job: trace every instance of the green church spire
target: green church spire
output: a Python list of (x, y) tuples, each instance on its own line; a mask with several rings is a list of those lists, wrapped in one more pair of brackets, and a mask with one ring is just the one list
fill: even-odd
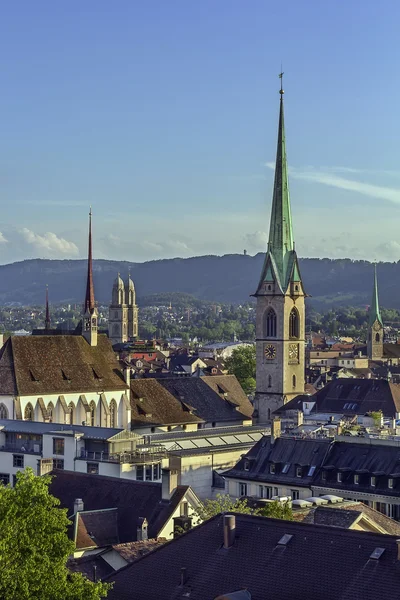
[(372, 300), (371, 305), (369, 311), (369, 322), (371, 327), (377, 320), (383, 328), (383, 323), (380, 312), (379, 304), (378, 291), (377, 275), (376, 262), (374, 268), (374, 280)]
[(288, 179), (288, 170), (286, 152), (283, 97), (282, 80), (283, 73), (281, 72), (280, 109), (275, 174), (268, 249), (272, 253), (275, 263), (282, 285), (285, 285), (287, 278), (288, 263), (294, 248), (290, 201)]

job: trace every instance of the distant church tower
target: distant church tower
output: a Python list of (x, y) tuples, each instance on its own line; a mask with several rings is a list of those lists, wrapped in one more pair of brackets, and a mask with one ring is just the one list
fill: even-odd
[(114, 282), (112, 292), (112, 301), (109, 310), (109, 337), (113, 345), (119, 343), (124, 343), (136, 338), (138, 334), (138, 309), (136, 305), (136, 297), (134, 284), (129, 274), (126, 284), (124, 283), (119, 274)]
[(380, 312), (379, 304), (377, 279), (376, 264), (374, 265), (374, 280), (372, 300), (369, 312), (369, 324), (367, 348), (368, 356), (369, 359), (380, 360), (383, 358), (383, 346), (384, 332), (383, 323)]
[(92, 218), (92, 213), (90, 207), (89, 218), (89, 230), (88, 253), (88, 263), (87, 280), (85, 300), (82, 319), (82, 334), (83, 336), (91, 346), (97, 346), (98, 322), (98, 311), (95, 305), (94, 290), (92, 266), (92, 230), (91, 226)]
[(45, 331), (49, 331), (51, 327), (50, 314), (49, 305), (48, 286), (47, 284), (46, 286), (46, 300), (45, 319)]
[(281, 84), (280, 95), (280, 110), (275, 175), (269, 237), (267, 250), (261, 276), (255, 296), (257, 300), (256, 313), (256, 378), (255, 415), (261, 423), (268, 421), (271, 417), (274, 410), (297, 395), (304, 393), (305, 375), (305, 298), (293, 236), (288, 180), (284, 122), (283, 90)]

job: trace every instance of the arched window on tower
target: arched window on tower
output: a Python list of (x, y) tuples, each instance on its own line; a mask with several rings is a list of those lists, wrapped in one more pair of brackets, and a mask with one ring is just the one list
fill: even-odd
[(293, 375), (292, 378), (292, 385), (295, 390), (296, 387), (296, 375)]
[(380, 337), (379, 333), (376, 333), (375, 338), (375, 342), (379, 343), (380, 341)]
[(96, 412), (96, 405), (94, 401), (92, 400), (90, 403), (89, 407), (90, 409), (90, 424), (92, 427), (95, 426)]
[(25, 408), (24, 413), (24, 420), (29, 421), (33, 421), (34, 411), (33, 412), (33, 407), (31, 403), (28, 403)]
[(115, 399), (112, 399), (110, 403), (110, 427), (117, 427), (117, 405)]
[(0, 419), (8, 419), (8, 411), (6, 407), (2, 402), (0, 405)]
[(267, 311), (265, 317), (265, 333), (266, 337), (276, 337), (277, 331), (277, 323), (276, 314), (274, 310), (270, 307)]
[(122, 290), (119, 290), (118, 296), (118, 300), (119, 304), (122, 304)]
[(299, 314), (296, 308), (295, 307), (291, 310), (289, 318), (289, 337), (292, 338), (299, 338), (300, 326), (300, 322)]

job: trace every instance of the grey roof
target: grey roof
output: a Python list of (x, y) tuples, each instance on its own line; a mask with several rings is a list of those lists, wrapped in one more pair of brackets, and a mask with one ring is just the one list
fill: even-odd
[[(223, 549), (223, 515), (218, 515), (172, 541), (167, 543), (107, 578), (115, 582), (107, 600), (168, 600), (186, 598), (193, 600), (209, 600), (246, 587), (253, 600), (365, 600), (392, 600), (399, 597), (400, 562), (397, 558), (397, 536), (386, 535), (239, 514), (235, 516), (236, 522), (236, 534), (233, 546)], [(378, 548), (382, 548), (379, 559), (371, 559), (371, 554)], [(186, 582), (180, 586), (182, 566), (186, 569)]]
[[(263, 437), (234, 467), (224, 473), (224, 477), (255, 481), (274, 484), (278, 483), (294, 485), (300, 487), (309, 487), (313, 481), (316, 472), (322, 463), (329, 446), (330, 441), (325, 439), (317, 440), (309, 439), (279, 438), (272, 444), (269, 437)], [(301, 477), (297, 477), (297, 467), (301, 467)], [(272, 464), (275, 468), (275, 473), (269, 472)]]
[(30, 421), (16, 420), (0, 419), (0, 427), (2, 431), (8, 432), (42, 434), (46, 434), (54, 432), (66, 434), (67, 433), (83, 433), (85, 438), (106, 440), (120, 432), (124, 429), (112, 428), (96, 427), (77, 425), (65, 425), (57, 423), (47, 423)]

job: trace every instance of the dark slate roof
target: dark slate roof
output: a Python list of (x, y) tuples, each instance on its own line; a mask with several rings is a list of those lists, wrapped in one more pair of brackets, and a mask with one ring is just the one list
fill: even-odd
[(149, 537), (156, 537), (170, 517), (189, 488), (189, 486), (178, 486), (172, 496), (169, 502), (162, 501), (161, 488), (161, 483), (134, 481), (118, 478), (67, 471), (57, 470), (52, 472), (54, 476), (50, 485), (50, 493), (60, 500), (62, 508), (67, 508), (69, 515), (73, 515), (74, 500), (78, 498), (83, 500), (85, 511), (102, 510), (112, 508), (118, 508), (118, 530), (120, 543), (136, 541), (139, 519), (145, 517), (148, 523)]
[(386, 359), (389, 358), (400, 358), (400, 344), (396, 343), (384, 343), (383, 346), (383, 354)]
[(75, 517), (75, 532), (74, 539), (77, 549), (96, 547), (102, 548), (110, 545), (119, 543), (118, 520), (118, 508), (92, 511), (83, 511), (78, 513)]
[[(307, 439), (300, 439), (280, 437), (272, 445), (269, 437), (263, 437), (246, 455), (242, 457), (234, 467), (224, 473), (224, 477), (270, 483), (290, 484), (302, 487), (309, 487), (315, 478), (315, 474), (321, 465), (331, 441), (324, 439), (319, 440)], [(297, 467), (302, 467), (302, 477), (296, 477)], [(270, 464), (275, 464), (275, 474), (270, 473)], [(315, 470), (309, 470), (314, 466)]]
[(89, 580), (94, 581), (94, 580), (99, 581), (114, 573), (114, 570), (103, 557), (101, 553), (95, 555), (91, 554), (76, 558), (69, 558), (67, 562), (67, 566), (70, 571), (84, 574)]
[[(358, 443), (337, 441), (331, 444), (322, 468), (316, 475), (313, 482), (314, 486), (350, 490), (372, 494), (380, 494), (398, 496), (400, 491), (400, 446), (386, 444), (377, 440), (363, 440)], [(376, 485), (371, 487), (371, 476), (376, 476)], [(388, 478), (393, 478), (393, 489), (388, 487)], [(359, 484), (354, 484), (354, 478), (355, 473), (359, 475)], [(337, 481), (337, 472), (341, 472), (342, 482)]]
[(8, 338), (0, 353), (0, 394), (24, 395), (61, 394), (74, 392), (118, 390), (126, 389), (126, 385), (110, 342), (106, 335), (99, 335), (97, 346), (90, 346), (82, 336), (69, 335), (51, 336), (15, 336)]
[[(400, 562), (397, 558), (397, 548), (396, 537), (344, 529), (242, 515), (236, 515), (236, 537), (232, 548), (223, 549), (223, 515), (218, 515), (124, 568), (107, 579), (115, 582), (107, 600), (174, 600), (187, 597), (191, 600), (209, 600), (232, 591), (247, 588), (253, 600), (322, 600), (392, 600), (399, 597), (398, 584), (400, 576)], [(376, 548), (382, 548), (383, 552), (378, 560), (369, 558)], [(180, 587), (181, 567), (186, 569), (186, 583)], [(284, 544), (284, 536), (290, 536)]]
[(296, 397), (275, 411), (275, 414), (280, 414), (290, 410), (301, 410), (303, 402), (317, 402), (312, 412), (333, 413), (338, 413), (350, 415), (358, 414), (363, 415), (369, 412), (381, 410), (386, 417), (394, 418), (400, 410), (400, 384), (394, 384), (384, 380), (353, 378), (339, 378), (330, 382), (323, 388), (311, 397), (304, 396)]
[[(196, 415), (205, 421), (209, 422), (226, 421), (240, 421), (251, 419), (253, 408), (250, 402), (247, 398), (234, 375), (226, 375), (224, 376), (196, 377), (182, 378), (167, 378), (157, 380), (160, 384), (179, 400), (184, 402), (193, 408)], [(228, 391), (225, 397), (223, 391), (217, 392), (217, 385), (222, 386)]]
[(48, 423), (29, 421), (25, 421), (17, 419), (0, 419), (0, 427), (2, 431), (7, 432), (41, 434), (57, 433), (64, 434), (83, 433), (83, 438), (88, 439), (107, 440), (118, 433), (124, 430), (120, 428), (115, 428), (95, 427), (79, 425), (70, 425), (55, 423)]
[(193, 423), (202, 422), (201, 418), (195, 414), (190, 409), (186, 404), (175, 397), (155, 379), (133, 379), (130, 384), (131, 392), (131, 420), (133, 425), (163, 425)]

